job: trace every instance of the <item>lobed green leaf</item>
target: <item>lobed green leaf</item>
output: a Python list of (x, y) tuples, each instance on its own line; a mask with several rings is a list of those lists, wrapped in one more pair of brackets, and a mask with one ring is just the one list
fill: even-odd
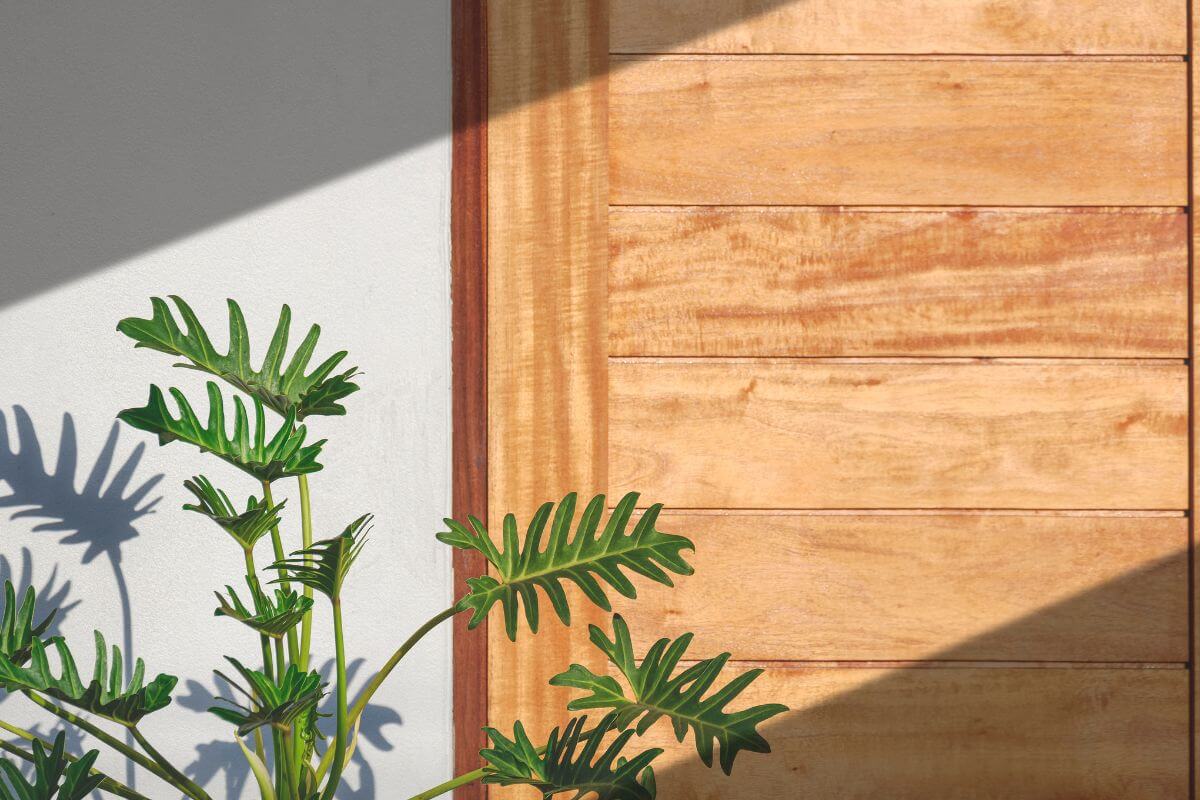
[(41, 636), (48, 629), (57, 613), (57, 609), (53, 610), (43, 619), (35, 624), (36, 593), (32, 586), (27, 589), (19, 606), (16, 601), (16, 589), (10, 581), (4, 581), (4, 608), (0, 620), (0, 658), (7, 658), (19, 666), (29, 660), (33, 641)]
[[(596, 496), (587, 505), (572, 536), (576, 495), (571, 493), (558, 504), (544, 503), (531, 520), (523, 543), (518, 541), (516, 518), (511, 513), (504, 518), (502, 548), (497, 547), (482, 524), (472, 516), (468, 527), (448, 518), (444, 521), (450, 530), (437, 534), (437, 539), (455, 548), (477, 550), (492, 564), (500, 578), (489, 575), (467, 579), (470, 591), (460, 602), (460, 609), (473, 611), (468, 627), (477, 627), (498, 602), (503, 608), (506, 634), (515, 641), (521, 606), (532, 633), (537, 633), (540, 619), (538, 587), (545, 593), (560, 620), (569, 626), (572, 615), (562, 581), (574, 582), (591, 602), (609, 612), (612, 608), (602, 584), (606, 584), (625, 597), (636, 598), (636, 589), (623, 569), (668, 586), (674, 585), (669, 573), (688, 576), (694, 571), (681, 554), (685, 550), (694, 550), (694, 544), (685, 537), (659, 532), (655, 527), (662, 505), (651, 506), (627, 533), (639, 495), (628, 493), (611, 513), (602, 532), (598, 534), (606, 497)], [(542, 545), (553, 512), (549, 536)]]
[(294, 581), (324, 594), (331, 599), (338, 597), (347, 574), (366, 542), (373, 516), (367, 513), (354, 521), (338, 536), (314, 543), (311, 547), (295, 551), (287, 558), (275, 562), (266, 569), (280, 572), (281, 576), (271, 582), (278, 583)]
[(281, 426), (271, 439), (267, 440), (263, 403), (257, 398), (253, 399), (255, 410), (255, 427), (252, 435), (244, 404), (240, 397), (234, 397), (235, 413), (232, 437), (227, 434), (223, 399), (218, 385), (209, 381), (207, 385), (209, 404), (208, 424), (202, 424), (183, 393), (175, 388), (169, 389), (179, 408), (180, 417), (176, 418), (169, 410), (162, 391), (156, 386), (151, 386), (148, 403), (144, 407), (127, 409), (118, 414), (118, 418), (134, 427), (157, 435), (161, 446), (180, 440), (218, 456), (261, 481), (269, 481), (319, 471), (323, 467), (317, 460), (325, 440), (305, 445), (306, 429), (303, 425), (295, 427), (295, 410), (288, 411)]
[(114, 644), (111, 650), (111, 669), (108, 660), (109, 655), (103, 635), (95, 631), (96, 656), (92, 680), (86, 684), (81, 681), (75, 660), (63, 637), (55, 637), (49, 640), (57, 652), (61, 674), (56, 676), (50, 665), (45, 644), (39, 638), (32, 641), (29, 667), (23, 667), (8, 657), (0, 657), (0, 683), (7, 687), (32, 691), (46, 695), (125, 726), (132, 726), (145, 716), (166, 707), (171, 701), (171, 693), (178, 680), (175, 676), (160, 674), (148, 684), (144, 683), (144, 664), (141, 658), (136, 660), (134, 670), (128, 681), (123, 680), (123, 659), (120, 649)]
[(209, 712), (228, 722), (237, 725), (237, 736), (244, 736), (260, 727), (271, 726), (286, 731), (293, 723), (300, 722), (301, 736), (316, 736), (316, 707), (324, 695), (325, 684), (317, 672), (302, 672), (294, 665), (289, 665), (281, 679), (277, 681), (257, 670), (250, 669), (233, 657), (225, 657), (246, 682), (245, 687), (218, 671), (220, 677), (247, 697), (251, 705), (245, 706), (227, 698), (218, 698), (228, 705), (209, 707)]
[(235, 620), (268, 637), (280, 639), (302, 621), (305, 615), (313, 606), (313, 598), (306, 597), (293, 590), (274, 589), (274, 600), (248, 580), (253, 608), (248, 608), (231, 586), (226, 586), (228, 598), (219, 593), (215, 593), (219, 606), (214, 612), (214, 616), (224, 616)]
[(627, 697), (618, 682), (608, 675), (598, 675), (582, 665), (572, 664), (568, 670), (551, 679), (551, 685), (581, 689), (592, 693), (567, 704), (571, 711), (611, 707), (619, 727), (624, 728), (636, 723), (639, 736), (659, 719), (665, 717), (671, 721), (676, 738), (682, 743), (690, 729), (693, 733), (698, 754), (707, 767), (713, 766), (714, 744), (720, 745), (720, 764), (725, 774), (730, 774), (737, 754), (742, 751), (770, 753), (770, 745), (756, 727), (770, 718), (788, 710), (783, 704), (765, 704), (730, 713), (725, 710), (763, 671), (754, 669), (739, 675), (709, 695), (730, 657), (728, 653), (699, 661), (675, 675), (675, 671), (694, 637), (689, 633), (673, 641), (665, 638), (658, 640), (640, 661), (636, 657), (628, 626), (620, 615), (613, 619), (614, 635), (612, 640), (597, 626), (589, 626), (591, 640), (626, 678), (632, 690), (632, 697)]
[(229, 299), (229, 345), (226, 354), (217, 350), (192, 309), (179, 297), (171, 296), (187, 331), (179, 326), (166, 300), (152, 297), (152, 317), (148, 319), (132, 317), (121, 320), (116, 329), (135, 340), (136, 345), (185, 359), (179, 366), (201, 370), (217, 376), (251, 395), (282, 415), (292, 414), (300, 421), (311, 415), (345, 415), (345, 408), (338, 402), (359, 389), (351, 380), (359, 373), (355, 367), (335, 374), (334, 370), (347, 356), (346, 351), (337, 352), (306, 374), (320, 335), (320, 326), (313, 325), (284, 370), (283, 363), (289, 339), (291, 311), (287, 304), (282, 307), (277, 325), (260, 368), (254, 369), (251, 363), (249, 335), (243, 313), (235, 301)]
[(208, 478), (201, 475), (184, 482), (184, 487), (197, 498), (197, 504), (184, 504), (183, 509), (198, 513), (210, 519), (239, 543), (244, 549), (249, 550), (280, 521), (280, 512), (286, 504), (286, 499), (271, 507), (252, 495), (248, 498), (245, 511), (239, 513), (227, 494), (214, 486)]

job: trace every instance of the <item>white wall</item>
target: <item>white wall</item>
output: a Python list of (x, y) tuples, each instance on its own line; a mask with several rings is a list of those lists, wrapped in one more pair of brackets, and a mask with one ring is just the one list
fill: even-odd
[[(236, 797), (248, 778), (227, 726), (205, 712), (222, 653), (254, 661), (258, 641), (238, 624), (212, 616), (212, 590), (240, 581), (240, 552), (219, 530), (179, 506), (188, 499), (180, 482), (201, 470), (242, 499), (255, 488), (248, 477), (179, 443), (161, 449), (149, 436), (121, 426), (111, 458), (102, 453), (120, 408), (144, 404), (149, 383), (181, 386), (204, 409), (203, 379), (154, 352), (136, 351), (114, 329), (121, 316), (149, 314), (148, 296), (175, 293), (190, 301), (221, 344), (225, 337), (225, 296), (243, 303), (260, 356), (282, 302), (292, 304), (295, 342), (310, 321), (324, 327), (318, 357), (344, 347), (364, 373), (345, 418), (312, 418), (315, 437), (328, 437), (323, 471), (312, 477), (317, 536), (331, 536), (364, 510), (377, 514), (375, 533), (350, 580), (346, 601), (348, 649), (365, 662), (354, 676), (359, 686), (413, 628), (451, 602), (449, 552), (432, 538), (449, 508), (449, 4), (431, 0), (127, 2), (0, 0), (0, 376), (0, 506), (3, 570), (40, 588), (53, 581), (69, 608), (60, 626), (88, 668), (93, 627), (120, 643), (128, 635), (149, 669), (181, 676), (174, 705), (146, 720), (144, 730), (168, 755), (204, 779), (214, 798)], [(388, 683), (364, 721), (363, 739), (343, 797), (403, 797), (449, 777), (451, 766), (450, 638), (446, 627), (427, 638)], [(0, 718), (31, 724), (38, 718), (19, 697), (0, 702)], [(328, 655), (328, 605), (318, 602), (316, 651)], [(145, 775), (136, 786), (153, 798), (173, 796), (164, 785)], [(295, 496), (286, 516), (287, 536), (299, 541)], [(99, 460), (104, 479), (99, 492), (86, 481)], [(133, 614), (126, 632), (121, 583), (126, 584)], [(119, 778), (125, 768), (104, 757)], [(63, 436), (65, 419), (78, 441)]]

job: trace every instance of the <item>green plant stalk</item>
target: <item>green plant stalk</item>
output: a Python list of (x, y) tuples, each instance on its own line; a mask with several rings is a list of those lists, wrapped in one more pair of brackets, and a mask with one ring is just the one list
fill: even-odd
[[(384, 665), (371, 679), (359, 694), (349, 712), (348, 724), (352, 725), (359, 719), (370, 699), (397, 665), (414, 646), (427, 634), (443, 622), (457, 614), (457, 606), (451, 606), (433, 617), (416, 630), (395, 652)], [(316, 772), (317, 779), (319, 782), (329, 768), (335, 753), (331, 747), (322, 757)]]
[[(284, 560), (286, 556), (283, 546), (278, 524), (271, 528), (272, 545), (276, 561)], [(296, 633), (294, 629), (287, 632), (288, 652), (291, 663), (299, 665), (299, 647)], [(264, 501), (268, 507), (274, 507), (270, 481), (263, 481), (262, 486), (264, 494)], [(287, 571), (279, 570), (280, 584), (284, 591), (290, 591), (290, 583), (287, 579)], [(278, 666), (280, 676), (284, 671), (284, 665), (281, 661)]]
[(203, 800), (212, 800), (205, 790), (191, 780), (173, 765), (152, 745), (134, 724), (127, 727), (134, 739), (157, 764), (175, 778), (195, 796)]
[(349, 726), (347, 702), (346, 665), (340, 596), (336, 594), (332, 597), (336, 674), (337, 679), (336, 692), (336, 735), (332, 750), (332, 764), (327, 782), (321, 796), (321, 800), (331, 800), (338, 787), (345, 761), (345, 755)]
[(480, 780), (484, 777), (484, 771), (482, 768), (454, 778), (439, 785), (413, 796), (410, 800), (430, 800), (460, 787), (474, 782)]
[[(110, 793), (133, 800), (150, 800), (148, 798), (122, 783), (93, 768), (89, 770), (90, 774), (104, 777), (100, 788)], [(48, 752), (54, 748), (52, 743), (14, 725), (0, 721), (0, 728), (29, 742), (38, 741)], [(32, 763), (33, 759), (32, 754), (0, 738), (0, 749)], [(65, 753), (65, 758), (71, 762), (77, 761), (78, 757), (70, 753)]]
[(37, 705), (89, 734), (161, 779), (196, 800), (201, 800), (184, 786), (180, 785), (171, 775), (153, 761), (123, 742), (87, 720), (29, 691), (22, 693)]
[[(256, 567), (252, 548), (244, 548), (244, 557), (248, 580), (252, 590), (256, 595), (255, 601), (262, 595), (261, 585), (258, 580)], [(260, 633), (260, 642), (263, 656), (264, 674), (274, 681), (270, 645), (270, 637)]]
[[(299, 494), (301, 511), (302, 539), (304, 549), (311, 548), (313, 541), (313, 533), (310, 496), (307, 475), (301, 474), (298, 478)], [(303, 671), (307, 671), (309, 662), (311, 646), (312, 614), (311, 609), (304, 615), (301, 626), (300, 651), (299, 668)], [(303, 592), (305, 597), (312, 599), (313, 591), (311, 587), (305, 585)], [(306, 559), (306, 565), (311, 565), (311, 559)]]

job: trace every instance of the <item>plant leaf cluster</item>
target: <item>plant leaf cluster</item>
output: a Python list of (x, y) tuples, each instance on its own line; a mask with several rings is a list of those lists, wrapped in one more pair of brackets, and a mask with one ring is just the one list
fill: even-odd
[(66, 755), (66, 732), (59, 732), (55, 738), (48, 754), (39, 738), (34, 740), (32, 746), (33, 778), (29, 779), (13, 764), (7, 760), (0, 760), (0, 772), (5, 780), (0, 782), (0, 800), (83, 800), (104, 782), (104, 775), (92, 774), (91, 769), (99, 754), (95, 749), (72, 761)]
[(208, 709), (211, 713), (237, 726), (237, 735), (244, 736), (263, 726), (271, 726), (285, 730), (304, 714), (315, 727), (315, 708), (324, 695), (325, 685), (317, 671), (303, 672), (293, 664), (288, 666), (281, 679), (277, 681), (258, 670), (248, 668), (235, 658), (225, 657), (246, 683), (246, 688), (218, 671), (223, 680), (247, 697), (251, 705), (247, 706), (226, 698), (218, 698), (228, 706), (213, 706)]
[[(669, 573), (687, 576), (694, 571), (681, 554), (685, 550), (694, 550), (694, 544), (685, 537), (659, 532), (655, 526), (662, 505), (651, 506), (627, 533), (639, 495), (629, 492), (617, 505), (600, 533), (605, 501), (604, 495), (595, 496), (587, 505), (572, 536), (576, 495), (572, 492), (556, 505), (546, 502), (534, 513), (523, 543), (519, 542), (516, 519), (511, 513), (504, 518), (502, 547), (497, 547), (482, 524), (473, 517), (469, 518), (470, 528), (449, 518), (444, 521), (450, 530), (436, 535), (440, 541), (457, 548), (479, 551), (499, 573), (468, 579), (469, 592), (460, 602), (461, 609), (473, 611), (468, 627), (477, 627), (497, 603), (502, 605), (507, 636), (515, 642), (520, 606), (533, 633), (539, 628), (539, 586), (545, 593), (559, 619), (569, 626), (572, 613), (561, 581), (573, 581), (590, 601), (608, 612), (612, 608), (602, 584), (607, 584), (625, 597), (636, 598), (637, 590), (623, 569), (668, 586), (674, 585)], [(550, 522), (549, 538), (545, 529)]]
[(587, 716), (572, 718), (562, 731), (555, 727), (543, 749), (533, 746), (521, 722), (515, 723), (513, 739), (509, 739), (493, 727), (484, 729), (493, 746), (480, 752), (486, 762), (483, 783), (503, 786), (527, 785), (539, 790), (544, 798), (573, 791), (573, 800), (593, 795), (597, 800), (653, 800), (656, 794), (653, 773), (649, 765), (663, 751), (658, 748), (646, 750), (629, 759), (622, 757), (621, 753), (635, 733), (631, 730), (621, 732), (606, 746), (603, 741), (617, 726), (616, 713), (610, 713), (592, 730), (586, 730)]

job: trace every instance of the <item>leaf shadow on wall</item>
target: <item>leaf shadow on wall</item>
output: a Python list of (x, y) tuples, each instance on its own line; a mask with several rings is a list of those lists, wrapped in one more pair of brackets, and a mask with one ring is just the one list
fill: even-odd
[[(783, 702), (793, 708), (760, 728), (774, 749), (771, 755), (741, 753), (730, 778), (703, 766), (696, 757), (690, 733), (685, 745), (670, 743), (656, 770), (661, 800), (746, 800), (770, 797), (817, 797), (844, 800), (886, 797), (890, 800), (1055, 800), (1083, 797), (1093, 800), (1162, 799), (1187, 797), (1189, 772), (1188, 553), (1183, 551), (928, 656), (938, 665), (886, 664), (879, 668), (754, 664), (768, 669), (736, 707), (762, 702)], [(1086, 630), (1106, 630), (1104, 620), (1140, 620), (1139, 630), (1112, 630), (1145, 641), (1170, 642), (1171, 661), (1150, 663), (1071, 662), (1049, 666), (1011, 661), (1023, 641), (1046, 642), (1048, 634), (1081, 626)], [(801, 640), (804, 619), (764, 619), (754, 625), (795, 626)], [(657, 739), (669, 740), (669, 725), (659, 721)], [(656, 632), (642, 631), (643, 642)]]
[[(0, 255), (0, 308), (94, 273), (118, 262), (390, 158), (447, 138), (450, 134), (449, 3), (426, 0), (363, 0), (351, 4), (298, 0), (211, 0), (205, 3), (63, 0), (53, 3), (4, 2), (0, 41), (0, 106), (4, 111), (4, 148), (0, 149), (0, 229), (5, 233)], [(740, 0), (713, 9), (700, 28), (719, 28), (777, 6), (786, 0)], [(570, 86), (538, 86), (539, 97)], [(492, 116), (511, 110), (493, 106)]]

